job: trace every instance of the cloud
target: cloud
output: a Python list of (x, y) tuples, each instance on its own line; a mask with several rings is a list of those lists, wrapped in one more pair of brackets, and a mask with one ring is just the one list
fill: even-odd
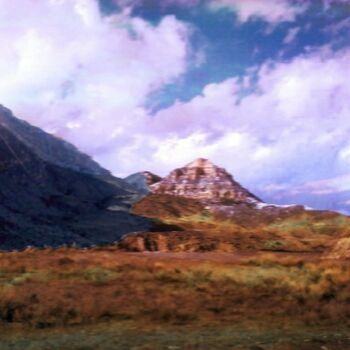
[[(141, 129), (147, 121), (140, 108), (148, 94), (175, 80), (186, 71), (190, 52), (189, 39), (191, 32), (190, 27), (172, 16), (163, 17), (159, 24), (153, 25), (140, 18), (131, 16), (129, 10), (107, 17), (102, 17), (96, 0), (13, 0), (0, 2), (0, 39), (2, 46), (0, 61), (0, 89), (1, 103), (13, 109), (16, 114), (31, 122), (71, 141), (87, 152), (98, 157), (110, 146), (120, 147), (137, 128)], [(118, 164), (104, 163), (114, 170), (118, 169)], [(119, 137), (120, 142), (114, 141)]]
[(163, 3), (167, 6), (172, 5), (179, 5), (187, 7), (195, 6), (199, 4), (200, 2), (200, 0), (163, 0), (162, 3)]
[(292, 2), (288, 0), (271, 0), (267, 1), (255, 0), (212, 0), (210, 3), (210, 7), (215, 10), (226, 8), (233, 11), (237, 14), (239, 21), (244, 22), (256, 18), (260, 18), (268, 22), (275, 24), (282, 22), (293, 22), (298, 14), (303, 13), (308, 6), (307, 2)]
[[(158, 112), (154, 117), (150, 126), (154, 135), (159, 135), (157, 150), (154, 154), (154, 164), (161, 164), (160, 168), (172, 169), (174, 161), (184, 164), (196, 156), (203, 156), (213, 159), (236, 175), (240, 181), (252, 188), (271, 196), (282, 191), (291, 194), (298, 188), (298, 193), (311, 191), (311, 186), (301, 186), (306, 183), (317, 183), (326, 178), (337, 178), (350, 172), (350, 145), (348, 139), (350, 128), (349, 112), (350, 83), (345, 74), (350, 56), (350, 49), (333, 53), (325, 48), (295, 58), (289, 62), (268, 62), (254, 72), (248, 73), (243, 82), (239, 79), (233, 78), (220, 83), (208, 85), (199, 96), (186, 103), (178, 102), (169, 108)], [(242, 99), (242, 89), (250, 89), (250, 94)], [(254, 83), (253, 75), (257, 75), (258, 81)]]
[[(350, 105), (350, 82), (347, 75), (350, 57), (349, 48), (334, 52), (327, 46), (298, 56), (288, 62), (268, 61), (260, 67), (252, 67), (242, 78), (232, 77), (221, 82), (207, 85), (199, 95), (187, 102), (178, 101), (171, 106), (152, 115), (144, 106), (147, 97), (153, 92), (180, 78), (188, 70), (189, 58), (195, 56), (190, 47), (191, 27), (173, 16), (165, 16), (156, 26), (132, 15), (127, 7), (120, 13), (109, 16), (101, 16), (96, 0), (20, 0), (0, 1), (0, 39), (2, 43), (2, 53), (0, 57), (0, 102), (13, 109), (16, 114), (31, 122), (71, 141), (118, 175), (127, 175), (132, 172), (146, 169), (163, 174), (200, 156), (208, 157), (233, 173), (237, 179), (267, 200), (282, 193), (290, 196), (311, 193), (348, 191), (347, 175), (350, 171)], [(283, 21), (293, 21), (303, 8), (281, 0), (262, 5), (261, 1), (218, 0), (217, 5), (228, 6), (238, 12), (241, 22), (258, 16), (273, 24)], [(289, 36), (288, 42), (297, 34), (296, 29)]]
[(307, 192), (312, 194), (319, 195), (334, 194), (341, 193), (346, 191), (350, 191), (350, 173), (345, 175), (339, 176), (333, 178), (325, 179), (317, 181), (308, 182), (299, 187), (295, 189), (295, 193), (303, 193)]
[(324, 9), (324, 10), (328, 10), (331, 6), (336, 5), (347, 5), (349, 2), (349, 0), (324, 0), (322, 1)]
[(292, 43), (295, 40), (299, 33), (301, 29), (300, 27), (294, 27), (289, 29), (286, 36), (283, 41), (283, 44), (288, 45)]
[[(186, 7), (192, 7), (197, 5), (200, 4), (201, 0), (161, 0), (163, 1), (155, 0), (113, 0), (114, 3), (122, 7), (133, 7), (144, 6), (166, 8), (173, 5), (181, 6)], [(102, 1), (104, 0), (99, 0)]]

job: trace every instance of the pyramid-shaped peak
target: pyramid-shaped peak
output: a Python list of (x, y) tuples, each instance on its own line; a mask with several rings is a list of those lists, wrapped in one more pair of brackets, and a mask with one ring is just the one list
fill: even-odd
[(233, 179), (232, 175), (223, 168), (217, 166), (207, 159), (203, 158), (198, 158), (184, 167), (175, 169), (167, 176), (160, 181), (150, 186), (151, 192), (159, 194), (164, 194), (180, 196), (197, 199), (208, 204), (225, 204), (241, 202), (251, 203), (260, 201), (257, 197), (252, 194)]
[(201, 168), (212, 167), (216, 167), (210, 160), (203, 158), (198, 158), (196, 159), (190, 163), (186, 165), (186, 167), (191, 168), (197, 168), (197, 167)]

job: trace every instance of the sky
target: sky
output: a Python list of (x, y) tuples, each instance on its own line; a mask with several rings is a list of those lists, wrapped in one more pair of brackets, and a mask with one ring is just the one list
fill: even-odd
[(73, 143), (115, 174), (122, 177), (138, 171), (148, 170), (163, 176), (173, 169), (182, 166), (199, 157), (207, 158), (231, 172), (235, 179), (267, 202), (281, 204), (301, 203), (318, 209), (332, 209), (350, 214), (350, 0), (67, 0), (0, 0), (0, 34), (1, 48), (0, 63), (0, 103), (9, 108), (19, 117)]

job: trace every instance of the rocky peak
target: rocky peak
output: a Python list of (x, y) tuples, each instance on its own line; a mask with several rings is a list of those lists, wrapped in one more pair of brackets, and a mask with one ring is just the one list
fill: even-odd
[(225, 169), (217, 166), (207, 159), (199, 158), (185, 166), (174, 170), (167, 176), (160, 181), (150, 186), (151, 192), (158, 194), (165, 194), (181, 196), (196, 199), (208, 204), (218, 204), (229, 205), (237, 203), (253, 203), (262, 202), (255, 196), (233, 179), (232, 175), (228, 173)]
[(210, 168), (214, 168), (216, 167), (212, 162), (207, 159), (203, 158), (197, 158), (197, 159), (186, 165), (186, 167), (192, 168), (193, 167)]

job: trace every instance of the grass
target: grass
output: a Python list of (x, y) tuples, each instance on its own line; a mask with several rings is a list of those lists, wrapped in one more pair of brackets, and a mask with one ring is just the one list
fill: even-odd
[(181, 258), (172, 255), (152, 253), (144, 254), (122, 253), (115, 246), (85, 250), (68, 248), (41, 250), (32, 249), (24, 252), (0, 253), (0, 350), (15, 349), (65, 349), (69, 350), (128, 349), (140, 350), (181, 349), (191, 350), (204, 348), (221, 350), (226, 349), (249, 350), (254, 349), (275, 350), (310, 350), (326, 348), (331, 349), (350, 349), (348, 329), (350, 317), (350, 263), (346, 260), (325, 260), (316, 255), (311, 257), (300, 254), (263, 253), (242, 255), (234, 259), (232, 255), (188, 254)]
[(185, 251), (220, 251), (224, 252), (269, 250), (274, 251), (315, 252), (327, 252), (338, 238), (350, 236), (350, 218), (335, 213), (325, 212), (294, 210), (294, 212), (282, 212), (278, 214), (271, 214), (260, 211), (255, 211), (253, 217), (251, 211), (243, 209), (236, 215), (228, 217), (223, 214), (215, 214), (208, 211), (199, 203), (194, 200), (172, 196), (150, 195), (136, 204), (134, 208), (134, 212), (157, 220), (157, 232), (145, 235), (147, 243), (144, 247), (142, 243), (142, 234), (136, 243), (130, 237), (123, 248), (137, 251), (145, 249), (156, 250)]
[(243, 328), (233, 325), (226, 327), (202, 327), (198, 328), (178, 326), (165, 326), (161, 328), (157, 327), (135, 324), (131, 322), (102, 322), (98, 324), (51, 330), (33, 330), (10, 332), (0, 338), (1, 350), (36, 350), (40, 349), (61, 350), (131, 350), (196, 350), (200, 349), (221, 350), (233, 349), (238, 350), (309, 350), (340, 349), (345, 350), (350, 349), (349, 333), (346, 328), (340, 327), (324, 329), (311, 327), (306, 329), (282, 330), (278, 328)]
[(236, 322), (240, 323), (270, 319), (274, 322), (283, 323), (293, 321), (306, 324), (348, 322), (350, 314), (350, 273), (348, 261), (305, 261), (302, 256), (260, 255), (247, 257), (231, 262), (198, 261), (189, 259), (180, 260), (143, 254), (130, 254), (118, 252), (115, 248), (95, 249), (88, 251), (67, 248), (48, 252), (44, 250), (16, 253), (0, 253), (0, 265), (2, 269), (0, 288), (0, 320), (5, 324), (18, 322), (36, 327), (82, 324), (105, 320), (135, 320), (163, 324), (215, 324), (226, 325)]
[[(154, 217), (154, 212), (162, 214), (156, 225), (160, 232), (151, 232), (140, 235), (151, 248), (190, 253), (125, 253), (117, 246), (87, 249), (64, 248), (56, 249), (28, 249), (22, 252), (0, 253), (0, 350), (12, 349), (124, 349), (144, 350), (171, 349), (256, 349), (280, 350), (346, 349), (349, 344), (346, 327), (350, 325), (350, 262), (345, 259), (324, 259), (326, 253), (337, 240), (332, 253), (335, 257), (348, 256), (350, 219), (336, 214), (307, 212), (278, 218), (271, 221), (260, 221), (246, 226), (226, 218), (216, 218), (195, 201), (161, 197), (159, 207), (153, 207), (152, 202), (143, 201), (136, 209), (147, 216)], [(335, 336), (340, 324), (345, 328), (338, 340)], [(210, 252), (198, 254), (190, 252)]]

